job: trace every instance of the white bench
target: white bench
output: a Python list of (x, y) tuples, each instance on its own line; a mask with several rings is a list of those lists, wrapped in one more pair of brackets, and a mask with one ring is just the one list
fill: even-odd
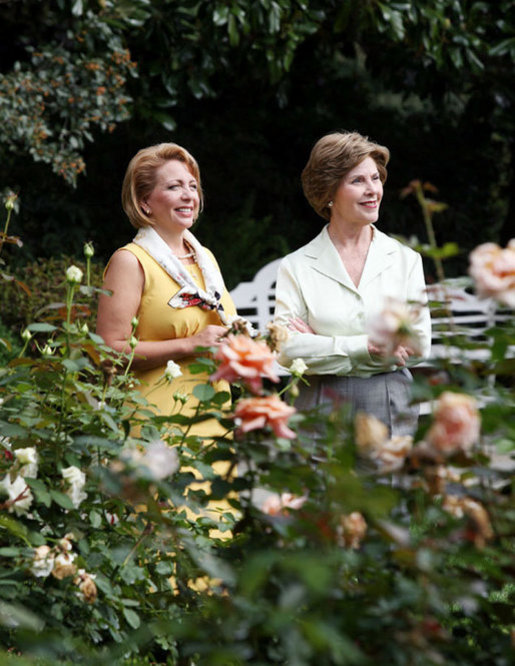
[[(417, 365), (415, 372), (428, 372), (437, 359), (447, 359), (454, 363), (458, 363), (462, 360), (486, 361), (489, 356), (488, 349), (480, 344), (486, 341), (485, 330), (507, 319), (509, 315), (498, 310), (495, 302), (491, 299), (481, 299), (460, 287), (450, 287), (437, 284), (428, 287), (429, 297), (431, 306), (432, 334), (431, 358)], [(230, 292), (239, 314), (249, 320), (255, 328), (261, 332), (266, 332), (267, 324), (273, 319), (275, 304), (275, 291), (277, 272), (281, 259), (276, 259), (266, 265), (257, 272), (253, 280), (241, 283)], [(455, 335), (462, 336), (468, 343), (465, 349), (452, 343)], [(421, 414), (430, 413), (430, 404), (426, 402), (420, 405)], [(283, 377), (288, 375), (287, 370), (276, 364), (276, 372)], [(487, 386), (496, 380), (491, 374)]]
[[(480, 348), (480, 343), (485, 340), (485, 330), (501, 322), (509, 316), (496, 308), (496, 303), (491, 299), (481, 299), (460, 287), (441, 286), (437, 284), (428, 287), (432, 313), (432, 358), (437, 359), (446, 358), (457, 361), (463, 355), (472, 360), (483, 360), (487, 357), (486, 350)], [(257, 272), (253, 280), (241, 283), (230, 292), (239, 314), (249, 320), (256, 329), (266, 333), (266, 326), (273, 319), (275, 303), (275, 289), (277, 272), (281, 259), (276, 259), (266, 265)], [(452, 344), (451, 338), (456, 335), (462, 336), (470, 343), (471, 348), (464, 350)], [(429, 366), (430, 360), (421, 365)]]

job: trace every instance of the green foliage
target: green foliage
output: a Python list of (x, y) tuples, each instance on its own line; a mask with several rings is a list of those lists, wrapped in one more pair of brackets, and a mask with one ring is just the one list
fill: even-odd
[[(185, 416), (179, 398), (171, 415), (157, 416), (142, 397), (129, 367), (133, 357), (116, 355), (82, 323), (74, 298), (93, 303), (98, 289), (79, 285), (79, 273), (67, 271), (62, 319), (46, 312), (27, 328), (44, 339), (29, 358), (23, 351), (0, 370), (0, 635), (4, 661), (18, 666), (79, 663), (98, 666), (293, 664), (425, 666), (443, 664), (454, 666), (506, 665), (512, 656), (514, 507), (512, 473), (515, 434), (512, 385), (487, 386), (485, 375), (506, 370), (506, 349), (515, 342), (515, 326), (512, 319), (488, 332), (485, 361), (457, 364), (449, 359), (434, 360), (429, 377), (418, 377), (413, 399), (437, 401), (445, 391), (463, 396), (471, 420), (477, 418), (468, 393), (483, 401), (481, 437), (470, 441), (468, 419), (458, 418), (438, 448), (430, 433), (438, 414), (422, 421), (411, 453), (374, 460), (363, 443), (364, 432), (345, 407), (335, 405), (330, 416), (313, 411), (293, 414), (289, 425), (297, 431), (293, 438), (272, 420), (244, 429), (245, 416), (233, 417), (241, 399), (250, 397), (243, 377), (234, 384), (235, 405), (203, 379), (218, 367), (210, 357), (198, 358), (199, 384), (192, 390), (200, 404), (194, 416)], [(226, 434), (205, 440), (191, 428), (208, 416), (218, 420)], [(282, 388), (283, 396), (294, 395), (298, 376)], [(258, 393), (278, 399), (271, 382)]]
[(92, 131), (95, 127), (113, 132), (116, 124), (130, 117), (127, 106), (131, 100), (126, 93), (126, 79), (135, 66), (128, 53), (105, 21), (88, 12), (82, 24), (66, 33), (65, 44), (52, 44), (38, 48), (28, 47), (31, 59), (29, 64), (16, 62), (10, 74), (0, 76), (0, 140), (12, 150), (22, 149), (30, 154), (34, 160), (49, 163), (54, 172), (75, 186), (77, 177), (86, 167), (82, 156), (85, 140), (93, 141)]
[(0, 366), (4, 365), (21, 351), (22, 347), (20, 343), (20, 339), (18, 335), (13, 334), (12, 330), (6, 327), (4, 323), (0, 320)]
[[(24, 284), (25, 289), (20, 288), (16, 282), (10, 281), (4, 284), (0, 293), (0, 309), (2, 313), (2, 323), (15, 335), (19, 335), (32, 322), (44, 316), (51, 321), (55, 319), (62, 320), (65, 309), (66, 295), (66, 286), (65, 273), (67, 268), (73, 264), (77, 266), (86, 274), (86, 261), (67, 256), (63, 256), (59, 258), (46, 259), (38, 259), (23, 266), (12, 266), (11, 272), (17, 281)], [(95, 320), (96, 304), (86, 298), (84, 303), (76, 302), (77, 316), (94, 328)], [(91, 285), (100, 289), (102, 282), (103, 267), (96, 263), (91, 263)]]

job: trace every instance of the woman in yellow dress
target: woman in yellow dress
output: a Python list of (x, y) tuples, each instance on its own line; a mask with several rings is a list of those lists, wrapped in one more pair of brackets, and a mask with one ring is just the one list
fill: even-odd
[[(188, 394), (189, 398), (181, 414), (193, 414), (197, 403), (191, 392), (195, 385), (206, 381), (206, 376), (190, 374), (188, 367), (198, 354), (197, 347), (217, 347), (227, 330), (228, 319), (236, 312), (214, 257), (208, 249), (201, 246), (190, 230), (203, 204), (199, 169), (196, 161), (188, 151), (175, 143), (163, 143), (140, 150), (129, 163), (122, 187), (122, 204), (131, 224), (139, 230), (133, 242), (117, 250), (111, 258), (106, 269), (103, 288), (112, 294), (100, 296), (96, 331), (110, 347), (119, 352), (128, 352), (134, 317), (138, 320), (132, 368), (141, 383), (141, 391), (162, 415), (170, 414), (175, 406), (174, 393)], [(211, 421), (199, 424), (189, 432), (207, 437), (218, 434), (217, 424)], [(182, 374), (169, 382), (163, 380), (170, 359), (178, 364)], [(221, 382), (214, 387), (218, 390), (228, 390), (228, 384)]]
[[(196, 161), (188, 151), (175, 143), (163, 143), (140, 150), (129, 163), (122, 187), (122, 204), (131, 224), (139, 230), (132, 242), (117, 250), (111, 258), (105, 270), (103, 289), (111, 293), (100, 296), (97, 320), (97, 332), (111, 348), (119, 352), (130, 352), (134, 317), (138, 322), (134, 336), (137, 340), (132, 368), (140, 383), (140, 390), (157, 414), (167, 415), (178, 411), (174, 393), (188, 394), (188, 400), (179, 413), (186, 415), (194, 415), (198, 402), (192, 394), (193, 386), (210, 380), (207, 375), (191, 374), (188, 366), (199, 356), (198, 347), (218, 347), (231, 317), (236, 311), (212, 252), (200, 244), (190, 231), (202, 206), (202, 194), (199, 169)], [(224, 433), (215, 418), (196, 424), (187, 433), (207, 439)], [(169, 360), (177, 363), (182, 374), (167, 382), (164, 378)], [(210, 502), (208, 507), (217, 513), (228, 509), (228, 502)], [(218, 391), (229, 391), (228, 382), (220, 381), (213, 387)], [(220, 462), (213, 464), (215, 472), (224, 473), (227, 466)]]

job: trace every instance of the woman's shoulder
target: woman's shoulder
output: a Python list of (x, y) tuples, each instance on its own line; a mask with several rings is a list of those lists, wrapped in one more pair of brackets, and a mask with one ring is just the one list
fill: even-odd
[(402, 241), (383, 232), (374, 227), (375, 239), (376, 237), (378, 243), (386, 248), (390, 251), (397, 252), (412, 259), (416, 259), (419, 255), (419, 253)]
[(328, 235), (326, 231), (326, 227), (324, 227), (319, 234), (309, 241), (309, 242), (284, 256), (281, 261), (281, 264), (295, 266), (304, 264), (306, 258), (311, 257), (318, 256), (319, 253), (324, 251), (326, 244), (327, 246)]

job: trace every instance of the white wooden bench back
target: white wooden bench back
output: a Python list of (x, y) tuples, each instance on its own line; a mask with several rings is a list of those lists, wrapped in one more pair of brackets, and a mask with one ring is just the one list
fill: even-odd
[[(429, 287), (429, 300), (434, 303), (432, 307), (432, 356), (437, 358), (449, 354), (445, 344), (445, 338), (453, 334), (453, 328), (463, 334), (471, 343), (480, 341), (486, 329), (500, 322), (504, 318), (496, 309), (496, 303), (491, 299), (481, 299), (459, 287), (443, 287), (437, 284)], [(249, 320), (258, 331), (266, 332), (266, 326), (273, 318), (275, 303), (275, 289), (277, 272), (281, 259), (276, 259), (266, 265), (257, 272), (253, 280), (241, 283), (230, 292), (239, 314)], [(468, 350), (466, 355), (473, 356), (477, 354), (481, 356), (481, 351)]]
[(277, 273), (281, 259), (276, 259), (266, 265), (258, 271), (252, 281), (241, 283), (231, 291), (231, 295), (239, 314), (250, 321), (255, 328), (265, 334), (267, 324), (273, 319), (275, 304), (275, 289)]

